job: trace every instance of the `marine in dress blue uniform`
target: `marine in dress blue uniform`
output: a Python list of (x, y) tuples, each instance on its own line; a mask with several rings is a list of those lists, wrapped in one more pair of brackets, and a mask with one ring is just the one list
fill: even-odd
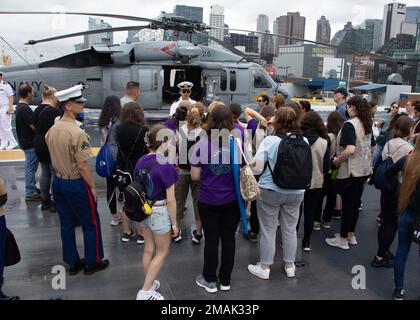
[[(53, 178), (52, 187), (53, 195), (60, 219), (64, 262), (70, 265), (70, 275), (75, 274), (83, 268), (86, 275), (105, 269), (109, 265), (109, 260), (102, 260), (104, 256), (101, 233), (100, 221), (97, 209), (96, 187), (92, 178), (87, 161), (93, 156), (90, 145), (89, 137), (77, 124), (76, 118), (83, 110), (85, 100), (82, 96), (82, 84), (56, 93), (64, 111), (63, 117), (55, 123), (53, 127), (46, 133), (46, 142), (50, 152), (52, 163), (57, 175)], [(82, 226), (84, 241), (85, 259), (80, 259), (76, 244), (75, 227), (79, 221)]]

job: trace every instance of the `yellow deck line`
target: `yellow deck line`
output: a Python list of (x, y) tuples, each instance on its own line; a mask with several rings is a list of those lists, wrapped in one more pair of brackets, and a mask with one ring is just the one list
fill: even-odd
[[(25, 155), (23, 151), (19, 149), (15, 149), (17, 150), (4, 150), (0, 151), (0, 162), (4, 163), (5, 162), (24, 162), (25, 160)], [(92, 150), (93, 154), (95, 158), (98, 153), (100, 148), (98, 147), (93, 147)]]

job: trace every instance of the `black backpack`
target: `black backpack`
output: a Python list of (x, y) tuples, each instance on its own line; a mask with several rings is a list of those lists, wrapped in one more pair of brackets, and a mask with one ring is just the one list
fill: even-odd
[(157, 164), (156, 160), (148, 169), (144, 169), (140, 171), (137, 177), (123, 190), (124, 198), (124, 211), (129, 219), (136, 222), (140, 222), (144, 220), (151, 214), (151, 210), (153, 205), (161, 194), (158, 194), (152, 201), (148, 200), (147, 184), (147, 180), (150, 180), (151, 178), (149, 174), (153, 168)]
[(144, 128), (141, 128), (128, 154), (126, 156), (122, 151), (122, 149), (118, 140), (118, 132), (117, 135), (116, 142), (118, 146), (118, 151), (121, 155), (123, 160), (123, 164), (117, 164), (117, 168), (113, 177), (115, 180), (117, 188), (122, 192), (123, 192), (125, 188), (133, 182), (132, 174), (134, 170), (134, 168), (131, 162), (130, 157), (133, 152), (135, 147), (142, 132)]
[[(189, 153), (192, 147), (199, 141), (200, 141), (201, 136), (199, 135), (194, 138), (196, 139), (190, 139), (192, 138), (188, 136), (189, 131), (186, 136), (183, 130), (179, 130), (179, 135), (183, 135), (181, 136), (186, 140), (187, 146), (187, 163), (185, 164), (178, 163), (179, 168), (185, 170), (189, 170), (191, 169), (191, 165), (189, 161)], [(179, 158), (180, 147), (179, 144), (177, 146), (178, 160)]]
[(273, 171), (268, 160), (266, 162), (272, 175), (273, 181), (279, 188), (296, 190), (301, 189), (308, 189), (311, 184), (313, 164), (312, 163), (312, 158), (311, 149), (308, 143), (304, 139), (302, 135), (291, 135), (277, 134), (282, 140), (279, 145), (276, 163)]

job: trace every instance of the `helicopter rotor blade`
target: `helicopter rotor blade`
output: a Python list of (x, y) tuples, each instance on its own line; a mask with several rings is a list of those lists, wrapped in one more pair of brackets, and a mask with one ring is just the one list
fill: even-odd
[(135, 21), (139, 21), (153, 23), (159, 23), (160, 21), (158, 20), (140, 17), (124, 15), (113, 14), (103, 13), (97, 13), (75, 12), (65, 12), (55, 11), (57, 12), (49, 11), (0, 11), (0, 14), (9, 15), (14, 15), (12, 14), (21, 15), (56, 15), (58, 14), (73, 15), (96, 16), (100, 17), (115, 18), (128, 20)]
[(68, 34), (54, 37), (37, 40), (30, 40), (24, 45), (34, 45), (38, 43), (53, 41), (63, 39), (79, 36), (94, 34), (104, 33), (111, 32), (115, 32), (133, 30), (138, 30), (150, 28), (150, 27), (151, 26), (148, 25), (144, 26), (130, 26), (122, 27), (108, 28), (93, 30), (86, 31)]
[(231, 28), (213, 27), (207, 27), (207, 29), (227, 30), (232, 31), (252, 33), (256, 34), (267, 35), (277, 37), (290, 39), (303, 42), (315, 44), (321, 46), (344, 50), (345, 54), (360, 55), (366, 55), (376, 59), (381, 59), (386, 61), (395, 62), (401, 64), (416, 65), (407, 61), (402, 61), (386, 56), (375, 53), (369, 52), (365, 52), (360, 50), (342, 46), (338, 46), (315, 41), (302, 38), (279, 34), (273, 33), (262, 32), (253, 30), (248, 30)]

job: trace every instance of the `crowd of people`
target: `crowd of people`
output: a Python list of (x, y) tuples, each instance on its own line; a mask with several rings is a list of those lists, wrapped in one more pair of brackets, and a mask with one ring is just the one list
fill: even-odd
[[(195, 279), (197, 285), (210, 293), (230, 290), (235, 257), (235, 237), (242, 215), (235, 184), (232, 145), (243, 151), (240, 163), (252, 167), (259, 189), (259, 198), (248, 203), (250, 231), (244, 236), (252, 242), (258, 242), (259, 260), (247, 266), (251, 275), (268, 280), (277, 245), (276, 236), (280, 229), (285, 274), (290, 278), (295, 277), (299, 226), (303, 225), (301, 248), (306, 255), (311, 252), (311, 238), (313, 231), (331, 228), (331, 219), (341, 219), (340, 232), (324, 241), (328, 245), (345, 251), (358, 244), (356, 234), (362, 195), (367, 182), (381, 190), (377, 252), (373, 254), (372, 267), (394, 268), (394, 300), (404, 299), (404, 271), (411, 243), (420, 237), (420, 167), (417, 163), (420, 156), (420, 101), (408, 101), (405, 113), (399, 112), (399, 103), (393, 103), (384, 118), (375, 123), (375, 106), (359, 96), (349, 98), (346, 89), (335, 90), (336, 111), (329, 114), (326, 125), (317, 112), (313, 111), (309, 102), (286, 101), (281, 94), (258, 97), (256, 109), (214, 101), (208, 106), (190, 99), (193, 83), (187, 82), (179, 83), (180, 99), (173, 104), (167, 121), (149, 127), (141, 105), (137, 102), (140, 96), (140, 83), (133, 81), (127, 83), (125, 97), (108, 96), (105, 100), (98, 122), (101, 144), (106, 146), (115, 165), (114, 171), (106, 176), (107, 198), (112, 228), (122, 224), (121, 241), (144, 244), (142, 263), (145, 277), (137, 296), (138, 300), (164, 300), (159, 291), (159, 273), (170, 251), (171, 242), (178, 243), (186, 238), (183, 224), (188, 196), (192, 197), (195, 225), (191, 233), (192, 244), (199, 245), (204, 242), (203, 269)], [(60, 92), (50, 86), (44, 87), (42, 104), (33, 111), (30, 106), (33, 90), (28, 83), (19, 88), (20, 99), (16, 109), (16, 125), (19, 144), (25, 155), (25, 200), (42, 202), (41, 209), (59, 213), (64, 260), (69, 266), (69, 274), (74, 275), (83, 270), (86, 275), (106, 269), (110, 262), (104, 258), (100, 220), (97, 208), (97, 190), (88, 162), (92, 155), (90, 141), (77, 118), (83, 111), (84, 101), (80, 85)], [(146, 197), (151, 207), (151, 214), (140, 222), (131, 220), (125, 212), (123, 194), (129, 183), (146, 177)], [(297, 150), (302, 150), (302, 173), (309, 167), (309, 183), (299, 183), (301, 177), (284, 176), (287, 152), (291, 152), (289, 145), (295, 145)], [(5, 231), (6, 225), (3, 208), (8, 198), (0, 178), (0, 280), (3, 281)], [(75, 229), (79, 224), (83, 227), (85, 258), (80, 257), (76, 246)], [(39, 162), (41, 165), (40, 191), (36, 189), (35, 178)], [(390, 248), (398, 231), (398, 250), (392, 255)], [(3, 294), (0, 289), (0, 299), (18, 299)], [(221, 258), (219, 263), (219, 243), (221, 243)]]

